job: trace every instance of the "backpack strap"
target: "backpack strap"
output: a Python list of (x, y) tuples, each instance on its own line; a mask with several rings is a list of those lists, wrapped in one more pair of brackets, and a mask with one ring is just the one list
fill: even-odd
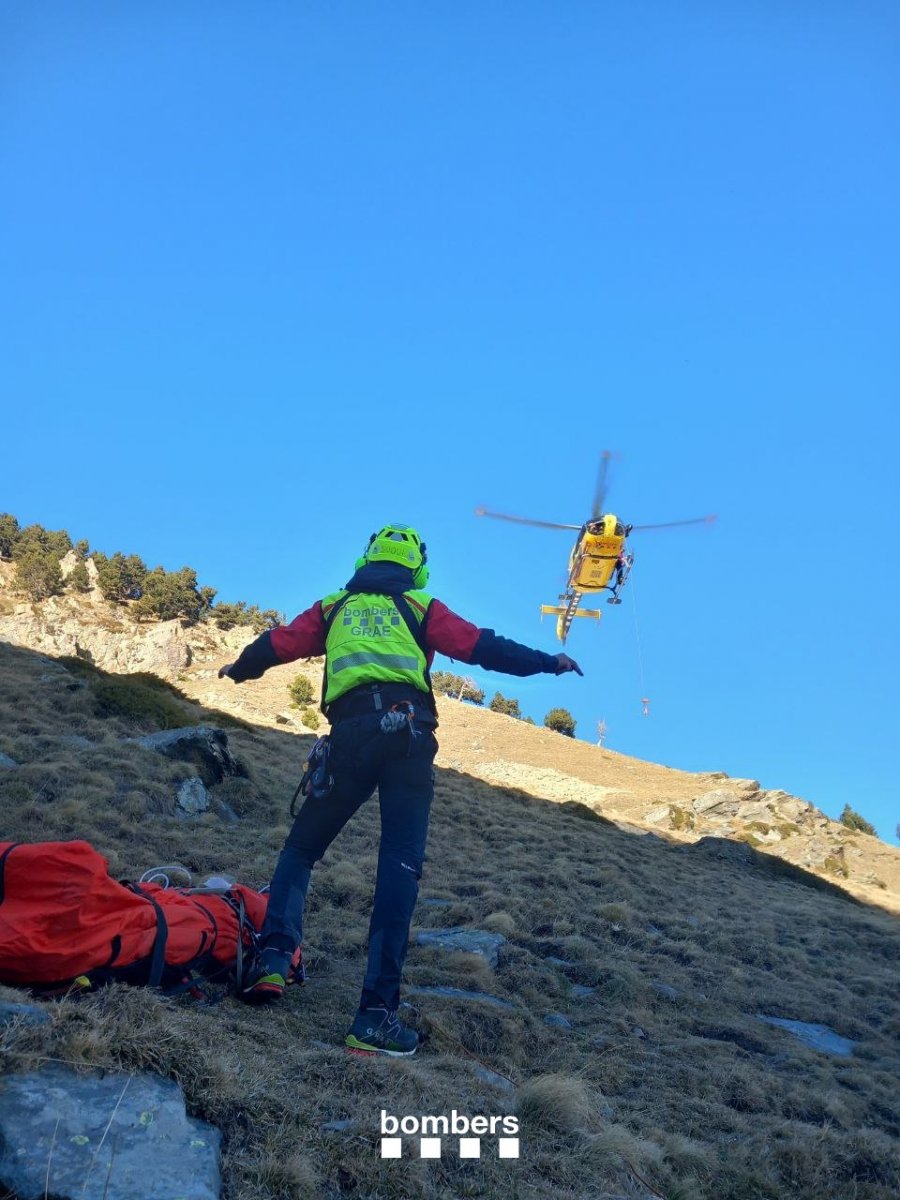
[(153, 906), (156, 916), (157, 930), (153, 948), (150, 959), (147, 986), (155, 988), (160, 986), (165, 968), (165, 952), (168, 935), (168, 926), (163, 909), (152, 896), (142, 890), (139, 884), (127, 883), (126, 886)]
[(391, 598), (405, 622), (425, 659), (424, 677), (430, 692), (433, 692), (430, 671), (428, 665), (428, 650), (426, 630), (426, 625), (430, 606), (425, 612), (420, 620), (416, 619), (412, 607), (403, 594), (392, 594)]

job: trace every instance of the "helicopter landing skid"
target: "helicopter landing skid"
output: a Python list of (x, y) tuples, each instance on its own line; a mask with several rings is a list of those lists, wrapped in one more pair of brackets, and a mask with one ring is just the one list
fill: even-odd
[(557, 617), (557, 635), (561, 643), (564, 645), (572, 622), (575, 617), (585, 617), (600, 620), (602, 616), (601, 611), (579, 608), (578, 603), (580, 596), (571, 597), (569, 604), (564, 606), (552, 605), (541, 605), (541, 615), (553, 615)]

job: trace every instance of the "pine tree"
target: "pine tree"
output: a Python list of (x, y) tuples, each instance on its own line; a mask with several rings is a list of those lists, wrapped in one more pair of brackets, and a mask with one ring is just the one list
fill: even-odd
[(521, 720), (521, 711), (519, 701), (516, 699), (504, 697), (498, 690), (490, 702), (489, 707), (491, 711), (502, 713)]
[(18, 520), (10, 513), (0, 513), (0, 559), (10, 560), (14, 554), (14, 549), (21, 532)]
[(574, 737), (576, 723), (571, 713), (563, 707), (555, 707), (548, 712), (544, 719), (544, 725), (569, 737)]
[(845, 804), (844, 808), (839, 818), (841, 823), (848, 828), (873, 836), (877, 836), (876, 828), (868, 821), (850, 807), (849, 804)]
[(51, 552), (42, 549), (36, 544), (30, 544), (21, 555), (16, 554), (16, 586), (34, 601), (39, 601), (61, 592), (63, 588), (63, 579), (58, 557)]

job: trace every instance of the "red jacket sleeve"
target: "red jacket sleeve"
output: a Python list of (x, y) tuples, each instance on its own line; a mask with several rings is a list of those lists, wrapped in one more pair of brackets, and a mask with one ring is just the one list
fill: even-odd
[(473, 652), (481, 631), (478, 627), (457, 615), (439, 600), (434, 599), (429, 607), (426, 628), (426, 642), (429, 649), (465, 663), (471, 663)]
[(458, 616), (440, 601), (434, 599), (428, 610), (426, 629), (426, 644), (431, 652), (437, 651), (451, 658), (487, 669), (517, 676), (526, 676), (539, 673), (557, 674), (560, 668), (557, 657), (497, 635), (493, 630), (480, 628)]
[(325, 627), (321, 601), (317, 601), (311, 607), (303, 612), (287, 625), (274, 628), (270, 634), (272, 650), (280, 663), (287, 663), (303, 658), (325, 655)]

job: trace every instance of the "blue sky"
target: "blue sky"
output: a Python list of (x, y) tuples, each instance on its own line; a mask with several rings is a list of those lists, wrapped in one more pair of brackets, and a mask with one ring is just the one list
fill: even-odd
[(0, 16), (0, 293), (2, 433), (0, 508), (172, 568), (188, 563), (227, 600), (244, 598), (294, 613), (344, 581), (368, 534), (387, 519), (417, 523), (430, 546), (433, 591), (473, 621), (553, 652), (554, 626), (537, 615), (564, 584), (568, 535), (476, 520), (476, 504), (572, 523), (588, 514), (599, 452), (617, 450), (609, 506), (636, 524), (718, 512), (714, 528), (635, 536), (634, 592), (596, 624), (576, 624), (568, 646), (586, 678), (485, 679), (539, 719), (555, 703), (571, 708), (584, 738), (605, 718), (610, 748), (690, 770), (723, 770), (801, 795), (836, 816), (847, 801), (896, 842), (897, 391), (900, 12), (892, 3), (397, 3), (367, 4), (6, 4)]

